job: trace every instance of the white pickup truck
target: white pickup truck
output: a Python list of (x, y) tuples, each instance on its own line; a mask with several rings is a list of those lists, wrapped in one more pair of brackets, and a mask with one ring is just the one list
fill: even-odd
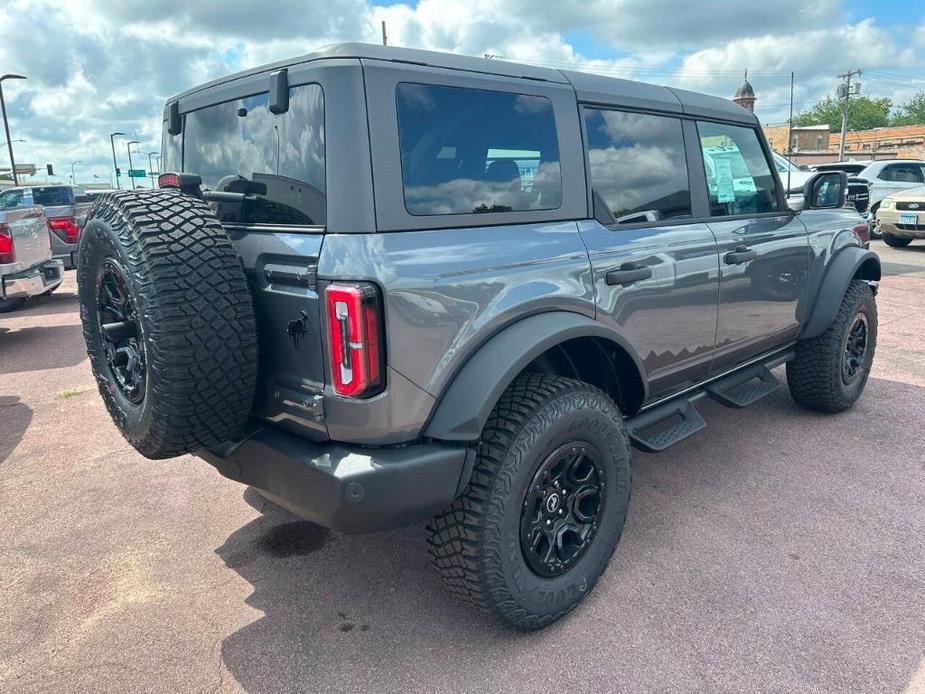
[(50, 293), (61, 284), (63, 276), (63, 262), (53, 259), (50, 231), (43, 208), (31, 206), (0, 210), (0, 313), (14, 310), (29, 298)]

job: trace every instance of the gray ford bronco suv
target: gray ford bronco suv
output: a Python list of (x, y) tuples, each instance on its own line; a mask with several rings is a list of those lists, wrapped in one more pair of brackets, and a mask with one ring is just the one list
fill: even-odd
[(771, 368), (784, 364), (793, 399), (809, 409), (835, 413), (852, 406), (866, 384), (876, 343), (879, 258), (863, 248), (864, 221), (845, 204), (845, 174), (831, 171), (808, 180), (798, 212), (789, 207), (756, 117), (724, 99), (618, 79), (416, 50), (349, 44), (213, 81), (169, 100), (164, 111), (163, 170), (158, 191), (110, 193), (95, 202), (80, 240), (78, 269), (81, 315), (88, 352), (106, 407), (129, 443), (152, 460), (192, 453), (281, 506), (322, 525), (348, 534), (426, 521), (432, 563), (453, 592), (517, 629), (543, 628), (575, 607), (601, 576), (621, 536), (630, 497), (631, 447), (658, 452), (705, 428), (693, 403), (705, 395), (733, 408), (749, 405), (779, 386)]

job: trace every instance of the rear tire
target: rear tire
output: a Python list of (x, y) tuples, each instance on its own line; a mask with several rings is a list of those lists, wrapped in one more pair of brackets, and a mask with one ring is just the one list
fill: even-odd
[(620, 412), (612, 400), (596, 388), (576, 380), (555, 376), (528, 374), (518, 377), (502, 396), (486, 423), (469, 485), (447, 510), (429, 519), (428, 538), (432, 560), (443, 581), (453, 593), (514, 628), (527, 631), (543, 628), (565, 615), (589, 593), (605, 569), (622, 533), (630, 495), (630, 448)]
[(17, 298), (13, 299), (4, 299), (0, 300), (0, 313), (5, 313), (14, 311), (20, 308), (25, 303), (26, 299), (24, 298)]
[(820, 412), (833, 413), (844, 411), (853, 405), (863, 391), (868, 379), (876, 345), (877, 331), (877, 309), (872, 290), (864, 281), (855, 280), (850, 283), (833, 324), (822, 335), (797, 343), (795, 358), (788, 362), (786, 369), (788, 386), (794, 400), (803, 407)]
[(884, 233), (882, 235), (882, 240), (889, 246), (899, 248), (908, 246), (912, 242), (912, 238), (899, 237)]
[(110, 415), (125, 438), (147, 458), (167, 458), (234, 439), (245, 424), (254, 398), (257, 369), (257, 343), (253, 308), (242, 266), (228, 237), (203, 201), (171, 190), (110, 193), (95, 203), (79, 242), (78, 293), (84, 335), (92, 369)]

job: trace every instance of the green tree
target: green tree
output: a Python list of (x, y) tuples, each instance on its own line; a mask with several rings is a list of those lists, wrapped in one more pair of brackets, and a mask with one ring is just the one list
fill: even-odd
[(898, 126), (920, 124), (925, 124), (925, 90), (915, 95), (897, 109), (897, 111), (892, 120), (892, 124)]
[[(889, 114), (893, 102), (887, 97), (873, 99), (863, 96), (851, 100), (848, 112), (848, 130), (864, 130), (877, 127), (884, 127), (890, 124)], [(798, 114), (794, 117), (794, 123), (798, 125), (809, 125), (828, 124), (832, 133), (839, 132), (841, 127), (842, 102), (830, 97), (818, 101), (809, 111)]]

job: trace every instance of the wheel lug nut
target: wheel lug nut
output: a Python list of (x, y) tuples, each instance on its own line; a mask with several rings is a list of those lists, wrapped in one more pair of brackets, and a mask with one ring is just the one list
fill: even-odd
[(549, 518), (548, 520), (547, 518), (546, 523), (547, 526), (551, 525), (552, 522)]
[(564, 515), (564, 509), (560, 509), (559, 514), (560, 516)]

